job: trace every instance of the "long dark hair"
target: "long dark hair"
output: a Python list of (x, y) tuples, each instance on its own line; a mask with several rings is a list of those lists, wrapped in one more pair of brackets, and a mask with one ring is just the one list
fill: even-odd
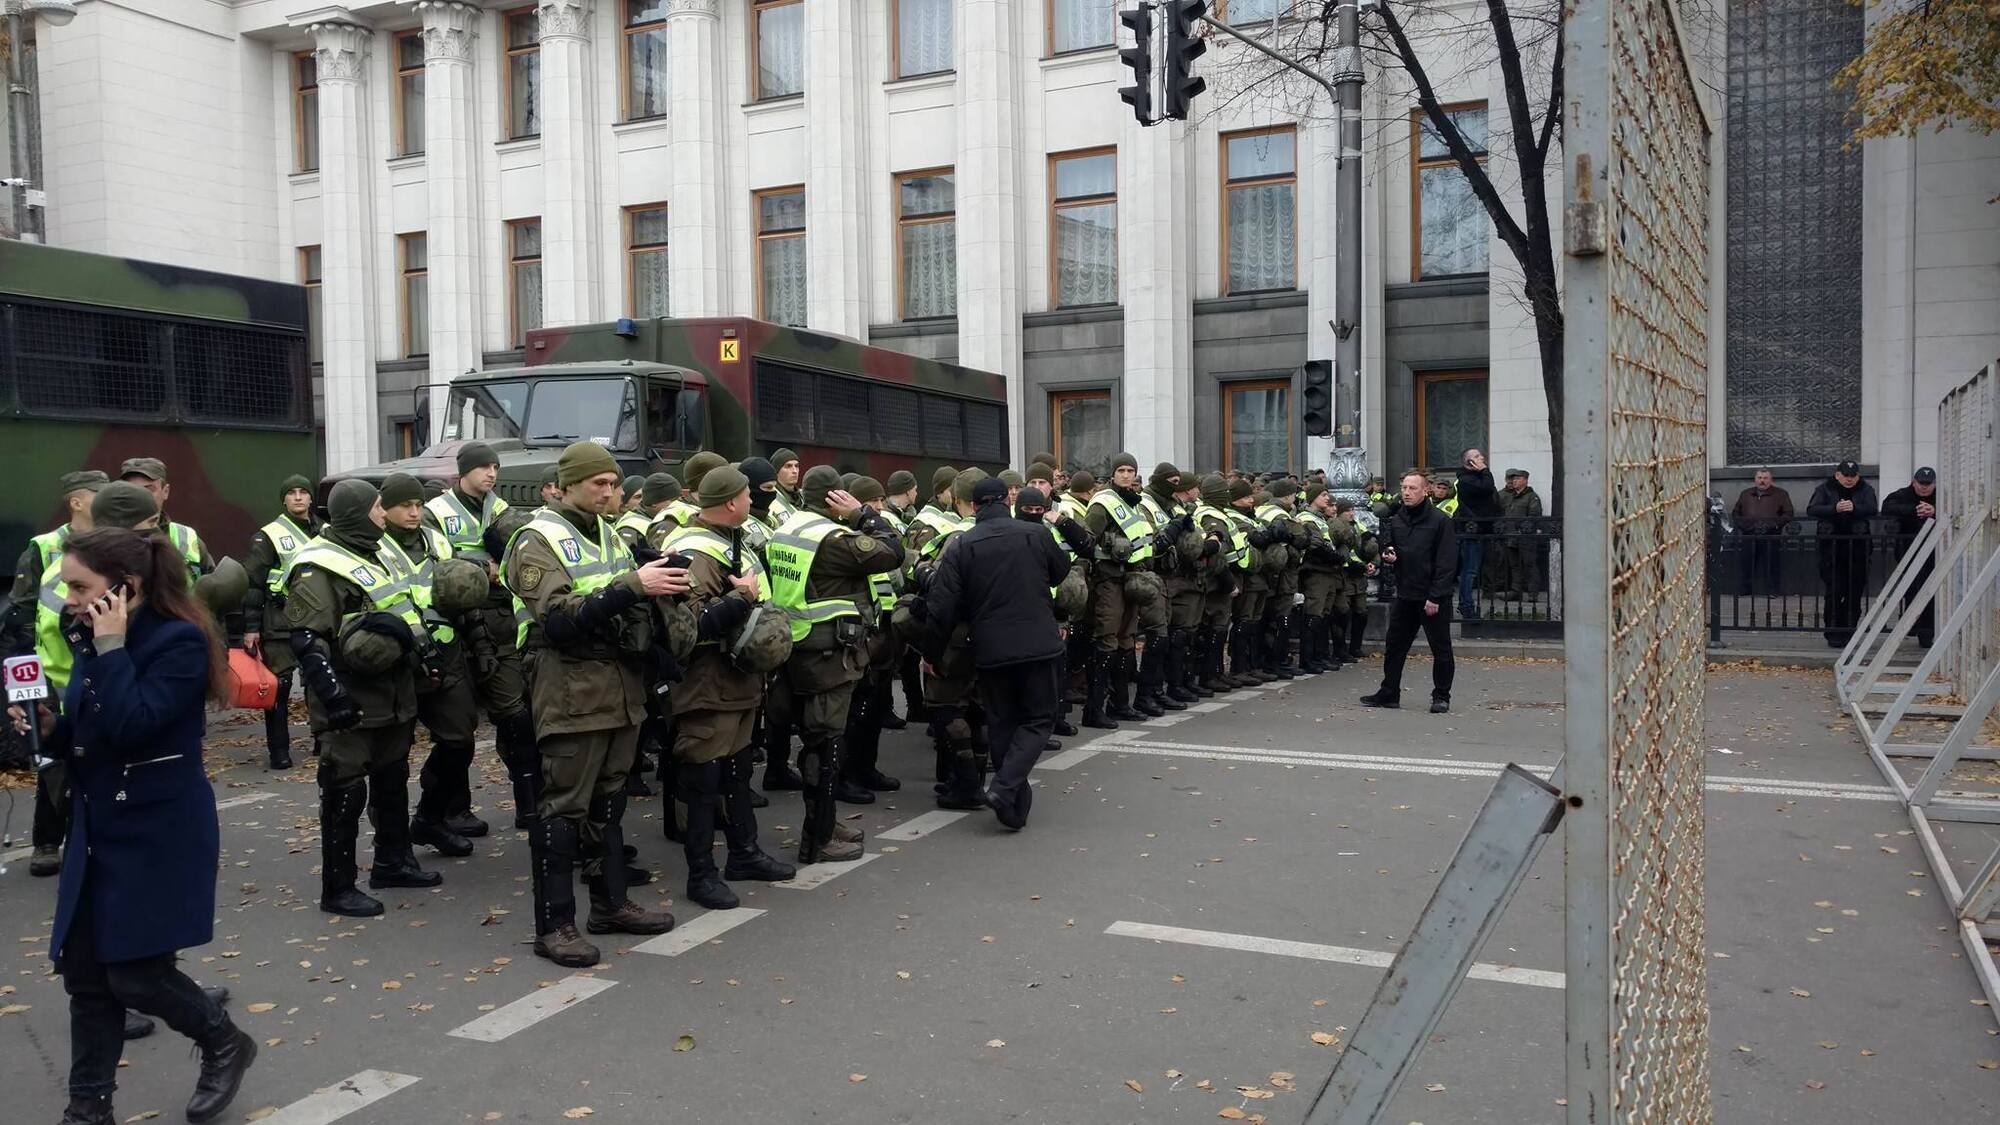
[(230, 674), (220, 629), (209, 611), (193, 597), (188, 580), (188, 562), (163, 533), (101, 528), (71, 536), (64, 551), (82, 564), (113, 583), (136, 577), (146, 604), (157, 616), (185, 621), (201, 629), (208, 648), (208, 697), (225, 706), (230, 697)]

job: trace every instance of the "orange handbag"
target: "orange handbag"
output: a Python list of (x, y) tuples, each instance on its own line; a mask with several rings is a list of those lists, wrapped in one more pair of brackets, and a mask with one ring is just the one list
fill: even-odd
[(230, 676), (230, 693), (233, 706), (244, 709), (268, 710), (277, 703), (277, 677), (256, 657), (241, 648), (231, 648), (227, 654)]

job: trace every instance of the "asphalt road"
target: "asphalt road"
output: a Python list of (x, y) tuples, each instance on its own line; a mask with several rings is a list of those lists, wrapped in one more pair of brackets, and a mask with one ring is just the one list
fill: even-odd
[[(712, 917), (679, 901), (682, 861), (657, 833), (658, 801), (637, 801), (628, 835), (664, 878), (636, 896), (648, 906), (671, 902), (682, 928), (662, 939), (607, 940), (603, 965), (571, 974), (531, 955), (524, 840), (498, 830), (467, 860), (424, 859), (447, 877), (436, 892), (385, 891), (389, 914), (360, 922), (317, 912), (315, 798), (308, 768), (275, 778), (260, 768), (250, 726), (215, 728), (225, 852), (216, 942), (185, 958), (196, 979), (234, 988), (236, 1017), (266, 1045), (231, 1114), (293, 1125), (483, 1122), (1157, 1122), (1214, 1120), (1227, 1111), (1299, 1122), (1503, 762), (1546, 768), (1558, 758), (1563, 671), (1555, 662), (1464, 661), (1453, 715), (1360, 709), (1380, 664), (1268, 687), (1094, 739), (1043, 762), (1030, 830), (1005, 834), (987, 814), (936, 813), (928, 796), (929, 751), (917, 729), (888, 737), (884, 764), (911, 787), (876, 806), (848, 810), (867, 831), (870, 857), (806, 888), (739, 886), (745, 909)], [(1708, 909), (1713, 1091), (1719, 1122), (1972, 1122), (2000, 1113), (2000, 1039), (1904, 821), (1833, 705), (1826, 674), (1725, 669), (1711, 673)], [(1560, 1122), (1563, 1076), (1561, 860), (1549, 847), (1524, 883), (1384, 1122)], [(17, 940), (0, 984), (0, 1067), (9, 1123), (56, 1121), (68, 1052), (65, 1001), (45, 957), (53, 881), (31, 880), (18, 859), (0, 880), (0, 912)], [(178, 1120), (196, 1069), (187, 1045), (165, 1028), (128, 1048), (117, 1115)], [(497, 826), (512, 823), (497, 765), (481, 754), (491, 777), (474, 796)], [(766, 843), (792, 839), (798, 802), (780, 798), (764, 817)]]

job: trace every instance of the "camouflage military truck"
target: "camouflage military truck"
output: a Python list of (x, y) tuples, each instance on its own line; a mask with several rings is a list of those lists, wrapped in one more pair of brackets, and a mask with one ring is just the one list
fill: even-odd
[(55, 482), (66, 471), (95, 468), (113, 474), (130, 457), (156, 456), (169, 466), (172, 517), (195, 527), (217, 555), (239, 555), (276, 506), (275, 484), (288, 474), (315, 475), (319, 466), (308, 364), (308, 300), (301, 286), (0, 240), (0, 446), (5, 490), (0, 492), (0, 571), (10, 571), (29, 538), (66, 518)]
[(379, 483), (389, 472), (406, 472), (446, 488), (456, 481), (455, 451), (469, 440), (492, 444), (501, 459), (499, 494), (511, 503), (538, 504), (540, 474), (571, 441), (593, 440), (607, 447), (627, 473), (678, 472), (687, 456), (710, 449), (733, 461), (784, 447), (796, 450), (807, 464), (824, 463), (884, 480), (897, 469), (909, 469), (925, 482), (939, 464), (1004, 468), (1008, 435), (1004, 378), (868, 345), (837, 336), (739, 318), (660, 319), (537, 330), (527, 337), (527, 366), (466, 374), (452, 381), (441, 440), (419, 456), (342, 473)]

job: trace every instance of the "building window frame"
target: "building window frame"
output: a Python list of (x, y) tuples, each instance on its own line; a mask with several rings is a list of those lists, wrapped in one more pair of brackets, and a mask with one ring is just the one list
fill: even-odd
[[(1297, 0), (1275, 0), (1273, 7), (1280, 22), (1290, 21), (1298, 17)], [(1230, 17), (1229, 8), (1233, 0), (1216, 0), (1214, 18), (1219, 22), (1235, 26)], [(1269, 17), (1252, 17), (1255, 24), (1266, 25), (1270, 22)]]
[[(643, 258), (656, 255), (666, 258), (670, 254), (671, 238), (655, 242), (638, 243), (636, 237), (638, 216), (658, 211), (664, 216), (670, 216), (669, 205), (665, 201), (623, 207), (622, 212), (623, 239), (625, 250), (625, 307), (630, 315), (636, 318), (652, 315), (642, 312), (638, 306), (638, 268)], [(668, 311), (657, 315), (671, 315)]]
[(1291, 377), (1252, 376), (1244, 378), (1218, 381), (1221, 394), (1221, 418), (1220, 443), (1223, 470), (1240, 467), (1233, 449), (1235, 394), (1246, 391), (1279, 390), (1284, 391), (1286, 420), (1286, 452), (1283, 471), (1297, 471), (1296, 458), (1299, 452), (1299, 427), (1297, 393)]
[[(762, 90), (760, 57), (761, 25), (765, 15), (790, 7), (800, 7), (799, 19), (803, 20), (803, 0), (750, 0), (750, 17), (748, 23), (748, 75), (751, 101), (761, 103), (803, 98), (804, 90), (767, 94)], [(803, 37), (800, 46), (803, 52)]]
[(665, 14), (635, 23), (635, 9), (640, 13), (660, 0), (622, 0), (622, 15), (620, 62), (620, 121), (628, 122), (665, 119), (670, 110), (666, 103), (670, 97), (670, 72), (663, 69), (661, 81), (669, 86), (661, 98), (661, 105), (657, 112), (639, 114), (633, 112), (633, 54), (635, 44), (641, 36), (650, 36), (657, 33), (664, 48), (667, 34)]
[(317, 172), (319, 168), (318, 87), (315, 51), (293, 52), (291, 66), (294, 133), (294, 174)]
[[(1410, 111), (1411, 130), (1410, 151), (1410, 236), (1411, 240), (1410, 277), (1412, 282), (1426, 279), (1422, 269), (1423, 253), (1422, 177), (1424, 171), (1441, 168), (1457, 169), (1457, 161), (1448, 151), (1443, 157), (1423, 157), (1423, 132), (1428, 123), (1428, 114), (1420, 107)], [(1473, 108), (1490, 113), (1488, 101), (1478, 99), (1443, 104), (1440, 108), (1448, 115)], [(1490, 259), (1487, 270), (1464, 273), (1431, 274), (1432, 279), (1487, 276), (1490, 271)], [(1489, 147), (1478, 148), (1476, 163), (1483, 167), (1488, 163)]]
[[(753, 278), (755, 319), (769, 320), (765, 306), (765, 262), (767, 245), (774, 242), (805, 238), (808, 232), (805, 224), (803, 203), (805, 187), (802, 183), (755, 190), (752, 194), (752, 217), (756, 228), (754, 274)], [(801, 197), (801, 218), (798, 226), (766, 230), (763, 226), (763, 201), (767, 198), (794, 194)]]
[(1045, 18), (1044, 57), (1053, 59), (1080, 55), (1115, 48), (1117, 43), (1119, 0), (1112, 0), (1108, 5), (1108, 20), (1104, 30), (1105, 38), (1102, 42), (1080, 47), (1058, 48), (1056, 40), (1058, 10), (1064, 0), (1046, 0), (1044, 7)]
[(956, 6), (953, 0), (914, 0), (916, 2), (942, 2), (952, 23), (952, 56), (954, 64), (935, 69), (905, 73), (903, 68), (901, 28), (903, 5), (913, 0), (889, 0), (890, 36), (889, 63), (892, 81), (920, 79), (955, 73), (956, 41), (958, 31)]
[[(500, 44), (502, 55), (499, 79), (501, 90), (501, 107), (500, 126), (504, 135), (502, 143), (540, 138), (541, 126), (539, 98), (540, 60), (539, 26), (537, 9), (531, 6), (499, 11), (501, 31)], [(515, 133), (514, 70), (516, 60), (532, 57), (536, 80), (532, 93), (538, 101), (529, 108), (529, 118), (535, 127), (530, 131)], [(517, 45), (512, 42), (517, 20), (533, 21), (537, 34), (532, 41)]]
[[(1285, 292), (1298, 290), (1297, 244), (1298, 236), (1298, 131), (1293, 123), (1220, 133), (1219, 138), (1218, 178), (1221, 201), (1220, 228), (1220, 292), (1225, 296), (1241, 293)], [(1289, 185), (1292, 190), (1292, 230), (1294, 245), (1291, 285), (1275, 288), (1237, 290), (1230, 285), (1230, 219), (1232, 197), (1238, 190)], [(1229, 147), (1232, 141), (1279, 135), (1287, 137), (1292, 145), (1291, 171), (1287, 173), (1232, 179), (1229, 164)]]
[(1487, 432), (1482, 441), (1490, 441), (1492, 422), (1490, 400), (1490, 370), (1478, 367), (1413, 371), (1412, 386), (1413, 398), (1412, 409), (1415, 425), (1413, 444), (1417, 467), (1428, 468), (1457, 464), (1464, 449), (1444, 450), (1441, 458), (1433, 459), (1428, 446), (1426, 391), (1431, 384), (1453, 382), (1477, 382), (1487, 386), (1488, 399)]
[[(397, 234), (398, 294), (400, 349), (405, 358), (418, 358), (428, 355), (428, 259), (427, 230)], [(411, 295), (420, 282), (426, 306), (420, 312)], [(422, 262), (412, 265), (412, 246), (420, 246)], [(413, 330), (420, 319), (423, 326), (423, 338), (420, 347)]]
[[(421, 114), (425, 111), (423, 83), (425, 72), (422, 29), (394, 33), (390, 60), (393, 82), (392, 124), (395, 157), (421, 156), (425, 150), (421, 126), (413, 139), (409, 134), (408, 108), (412, 95), (409, 88), (414, 78), (416, 87), (415, 97)], [(413, 67), (404, 57), (405, 46), (411, 43), (417, 44), (417, 60)]]
[(309, 363), (323, 363), (323, 310), (321, 305), (323, 276), (323, 249), (321, 245), (309, 245), (296, 248), (298, 283), (306, 290), (308, 314), (308, 351)]
[[(534, 325), (523, 325), (520, 313), (521, 277), (525, 269), (532, 267), (536, 269), (536, 283), (538, 290), (542, 282), (540, 268), (543, 262), (542, 245), (542, 218), (537, 216), (507, 220), (504, 225), (504, 250), (507, 262), (507, 290), (509, 339), (511, 347), (525, 347), (526, 333), (541, 326), (539, 322)], [(532, 253), (524, 254), (518, 248), (516, 239), (519, 232), (528, 227), (534, 228), (535, 248)]]
[[(1119, 243), (1117, 173), (1118, 146), (1109, 145), (1049, 154), (1047, 169), (1049, 199), (1046, 217), (1048, 229), (1049, 303), (1050, 309), (1116, 306), (1121, 301), (1118, 289), (1119, 265)], [(1064, 305), (1060, 298), (1061, 272), (1058, 256), (1057, 220), (1062, 210), (1107, 205), (1112, 207), (1112, 256), (1113, 292), (1109, 301)], [(1058, 167), (1063, 161), (1093, 158), (1111, 156), (1113, 173), (1111, 190), (1107, 193), (1062, 197), (1058, 195)]]
[[(1074, 388), (1052, 389), (1048, 392), (1050, 449), (1055, 455), (1059, 466), (1066, 465), (1063, 432), (1061, 421), (1064, 405), (1074, 402), (1104, 402), (1109, 408), (1114, 402), (1110, 388)], [(1110, 446), (1114, 448), (1118, 445), (1117, 427), (1119, 419), (1115, 409), (1110, 412), (1113, 432), (1108, 435)]]
[[(957, 315), (956, 300), (954, 295), (951, 312), (912, 317), (908, 313), (905, 241), (909, 231), (916, 227), (952, 224), (955, 238), (956, 210), (956, 178), (954, 166), (942, 166), (899, 173), (894, 176), (894, 196), (897, 202), (896, 233), (896, 309), (898, 323), (923, 322), (951, 319)], [(906, 215), (903, 209), (903, 192), (905, 184), (911, 180), (941, 177), (951, 181), (953, 195), (951, 209)], [(955, 289), (958, 263), (954, 244), (952, 266)]]

